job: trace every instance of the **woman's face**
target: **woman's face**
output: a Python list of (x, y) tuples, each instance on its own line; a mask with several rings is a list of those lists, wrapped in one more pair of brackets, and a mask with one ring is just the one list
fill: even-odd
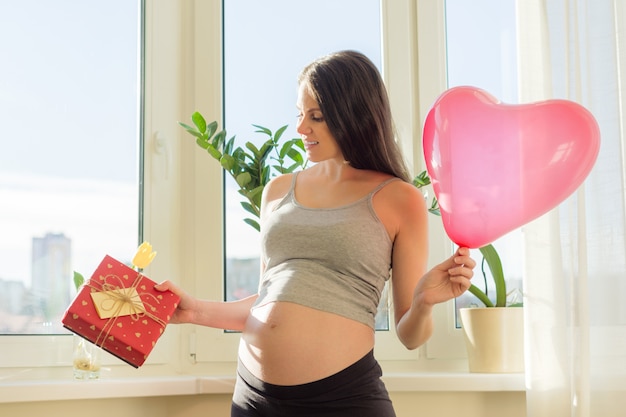
[(334, 137), (331, 133), (317, 102), (311, 95), (307, 83), (302, 83), (299, 88), (297, 101), (298, 115), (297, 131), (300, 135), (305, 147), (308, 160), (315, 163), (330, 159), (344, 159), (340, 149)]

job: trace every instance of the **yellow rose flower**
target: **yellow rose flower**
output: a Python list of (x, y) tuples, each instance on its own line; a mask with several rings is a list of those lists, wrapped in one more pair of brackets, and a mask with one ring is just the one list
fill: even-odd
[(156, 252), (153, 252), (151, 244), (147, 242), (143, 242), (139, 247), (132, 261), (134, 266), (139, 269), (143, 269), (147, 267), (152, 261), (156, 255)]

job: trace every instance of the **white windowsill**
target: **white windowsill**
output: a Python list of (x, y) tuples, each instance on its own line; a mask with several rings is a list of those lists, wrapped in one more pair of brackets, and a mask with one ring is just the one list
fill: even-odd
[[(20, 381), (0, 381), (0, 403), (60, 400), (72, 400), (164, 396), (215, 394), (231, 394), (235, 381), (233, 376), (169, 376), (157, 377), (104, 379), (89, 381), (63, 380)], [(407, 374), (391, 373), (383, 377), (389, 392), (425, 391), (443, 392), (525, 391), (524, 374), (482, 374), (460, 373), (421, 373)]]

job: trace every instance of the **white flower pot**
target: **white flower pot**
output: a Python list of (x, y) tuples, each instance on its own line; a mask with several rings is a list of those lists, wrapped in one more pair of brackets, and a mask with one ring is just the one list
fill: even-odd
[(503, 308), (492, 307), (488, 308), (460, 308), (460, 315), (465, 338), (470, 372), (477, 373), (519, 373), (524, 371), (524, 344), (523, 307), (509, 307)]

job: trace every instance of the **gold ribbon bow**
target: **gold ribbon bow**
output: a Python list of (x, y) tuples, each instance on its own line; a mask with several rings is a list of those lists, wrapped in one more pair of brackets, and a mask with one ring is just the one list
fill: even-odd
[[(92, 284), (92, 279), (87, 285), (96, 291), (91, 293), (92, 300), (100, 318), (107, 319), (94, 343), (103, 348), (116, 321), (120, 317), (129, 315), (134, 322), (145, 316), (146, 316), (165, 328), (166, 322), (147, 310), (146, 305), (152, 311), (156, 311), (156, 307), (147, 302), (141, 300), (142, 296), (152, 298), (156, 304), (160, 304), (158, 300), (153, 294), (147, 293), (138, 293), (137, 288), (142, 277), (142, 273), (138, 273), (132, 285), (128, 287), (123, 287), (123, 281), (116, 275), (108, 275), (103, 278), (104, 282), (100, 287)], [(114, 279), (118, 280), (119, 285), (108, 282)]]

